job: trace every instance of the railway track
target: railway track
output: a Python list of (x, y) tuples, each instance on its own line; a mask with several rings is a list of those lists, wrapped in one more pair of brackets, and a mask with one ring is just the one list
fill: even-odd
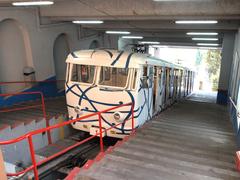
[[(77, 166), (81, 167), (90, 159), (94, 159), (100, 151), (99, 140), (98, 136), (97, 137), (73, 149), (59, 157), (56, 158), (38, 167), (39, 179), (45, 180), (56, 179), (64, 179), (73, 168)], [(72, 136), (56, 142), (41, 149), (36, 152), (35, 156), (38, 161), (42, 160), (56, 153), (60, 150), (66, 147), (82, 140), (88, 137), (89, 135), (82, 133), (77, 133)], [(114, 138), (105, 137), (104, 140), (104, 147), (107, 148), (113, 145), (118, 141)], [(34, 179), (34, 175), (33, 170), (23, 176), (14, 179)]]

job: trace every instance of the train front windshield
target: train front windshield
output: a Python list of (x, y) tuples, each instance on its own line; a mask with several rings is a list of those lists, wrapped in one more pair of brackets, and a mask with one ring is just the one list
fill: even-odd
[(71, 81), (86, 85), (90, 85), (95, 84), (100, 86), (101, 87), (114, 87), (124, 89), (129, 87), (132, 89), (136, 88), (135, 87), (136, 79), (136, 75), (137, 71), (133, 69), (123, 68), (110, 67), (89, 65), (72, 64), (71, 76)]
[(106, 67), (101, 67), (100, 77), (99, 81), (99, 85), (109, 86), (114, 87), (119, 87), (123, 88), (126, 87), (127, 83), (128, 75), (128, 69), (124, 68), (120, 68)]
[(77, 82), (84, 83), (92, 84), (93, 83), (95, 71), (96, 67), (91, 65), (83, 65), (73, 64), (72, 68), (72, 72), (71, 81)]

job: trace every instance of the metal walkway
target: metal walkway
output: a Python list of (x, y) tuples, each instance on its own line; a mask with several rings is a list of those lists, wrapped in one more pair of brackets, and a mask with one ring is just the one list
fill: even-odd
[(221, 106), (211, 103), (207, 103), (187, 100), (176, 104), (162, 113), (157, 117), (147, 123), (145, 127), (138, 130), (136, 136), (130, 139), (119, 147), (115, 148), (111, 153), (107, 153), (103, 159), (95, 163), (89, 168), (82, 168), (75, 174), (69, 174), (74, 180), (97, 180), (129, 179), (174, 180), (185, 180), (222, 179), (226, 180), (233, 179), (240, 180), (240, 173), (235, 170), (234, 154), (237, 149), (231, 124), (226, 107)]

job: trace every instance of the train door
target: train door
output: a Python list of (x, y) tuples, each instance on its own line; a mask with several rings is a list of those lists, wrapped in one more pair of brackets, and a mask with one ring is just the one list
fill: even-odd
[(141, 113), (141, 117), (138, 118), (144, 120), (150, 120), (152, 116), (153, 108), (153, 98), (154, 80), (154, 71), (152, 66), (143, 66), (142, 72), (141, 75), (141, 91), (139, 91), (138, 98), (138, 103), (140, 104), (144, 104), (144, 108)]
[(170, 68), (166, 68), (165, 71), (166, 78), (165, 89), (165, 98), (164, 103), (165, 101), (165, 108), (168, 104), (168, 103), (170, 92), (169, 94), (170, 88)]
[(189, 71), (185, 70), (184, 75), (184, 97), (187, 96), (187, 72)]
[(149, 107), (149, 112), (150, 110), (149, 115), (150, 117), (147, 118), (150, 119), (152, 117), (154, 110), (153, 101), (155, 101), (154, 103), (156, 103), (156, 95), (155, 93), (154, 95), (155, 91), (155, 84), (154, 79), (155, 81), (154, 74), (154, 67), (152, 66), (148, 66), (148, 75), (149, 83), (148, 81), (149, 87), (148, 85), (149, 90), (148, 91), (153, 93), (149, 93), (149, 97), (148, 101)]
[(193, 72), (189, 71), (189, 95), (191, 93), (192, 79), (192, 73)]
[(189, 90), (190, 80), (190, 73), (191, 72), (187, 71), (187, 96), (189, 94)]
[(169, 96), (169, 100), (170, 104), (172, 104), (174, 100), (174, 68), (171, 68), (169, 73), (170, 85)]
[(193, 90), (194, 84), (195, 74), (196, 73), (192, 72), (192, 79), (193, 77), (192, 82), (192, 92)]
[(177, 78), (176, 85), (177, 83), (176, 92), (176, 100), (178, 100), (179, 93), (179, 89), (180, 85), (179, 86), (180, 76), (179, 69), (176, 69)]
[(153, 87), (154, 85), (153, 90), (153, 113), (154, 115), (157, 110), (157, 97), (158, 85), (157, 81), (158, 83), (158, 78), (157, 73), (158, 75), (158, 70), (156, 66), (154, 66), (154, 76), (153, 79), (154, 77), (153, 81), (154, 83)]
[(178, 69), (174, 69), (174, 96), (173, 100), (176, 101), (178, 92)]
[(181, 98), (182, 96), (182, 84), (183, 74), (183, 70), (179, 70), (179, 85), (178, 94), (178, 98)]
[(153, 103), (153, 114), (157, 114), (156, 113), (161, 111), (162, 107), (162, 86), (163, 88), (162, 83), (162, 68), (160, 67), (155, 66), (154, 69), (154, 87), (153, 92), (154, 90), (153, 94), (154, 98)]
[(164, 104), (163, 100), (164, 94), (165, 93), (164, 90), (165, 85), (164, 84), (164, 77), (165, 79), (164, 72), (164, 68), (162, 67), (158, 67), (158, 81), (159, 87), (158, 92), (158, 96), (157, 100), (158, 104), (158, 111), (160, 112), (163, 108)]
[(165, 107), (166, 101), (166, 67), (162, 67), (161, 70), (161, 109), (162, 111)]
[(192, 72), (192, 81), (191, 92), (193, 92), (194, 82), (194, 72)]

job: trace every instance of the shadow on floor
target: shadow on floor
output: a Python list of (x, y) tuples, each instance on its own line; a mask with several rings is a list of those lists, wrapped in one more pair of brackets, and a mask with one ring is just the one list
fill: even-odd
[(216, 103), (217, 96), (217, 92), (201, 91), (194, 91), (187, 99), (187, 100), (200, 102), (215, 103)]

